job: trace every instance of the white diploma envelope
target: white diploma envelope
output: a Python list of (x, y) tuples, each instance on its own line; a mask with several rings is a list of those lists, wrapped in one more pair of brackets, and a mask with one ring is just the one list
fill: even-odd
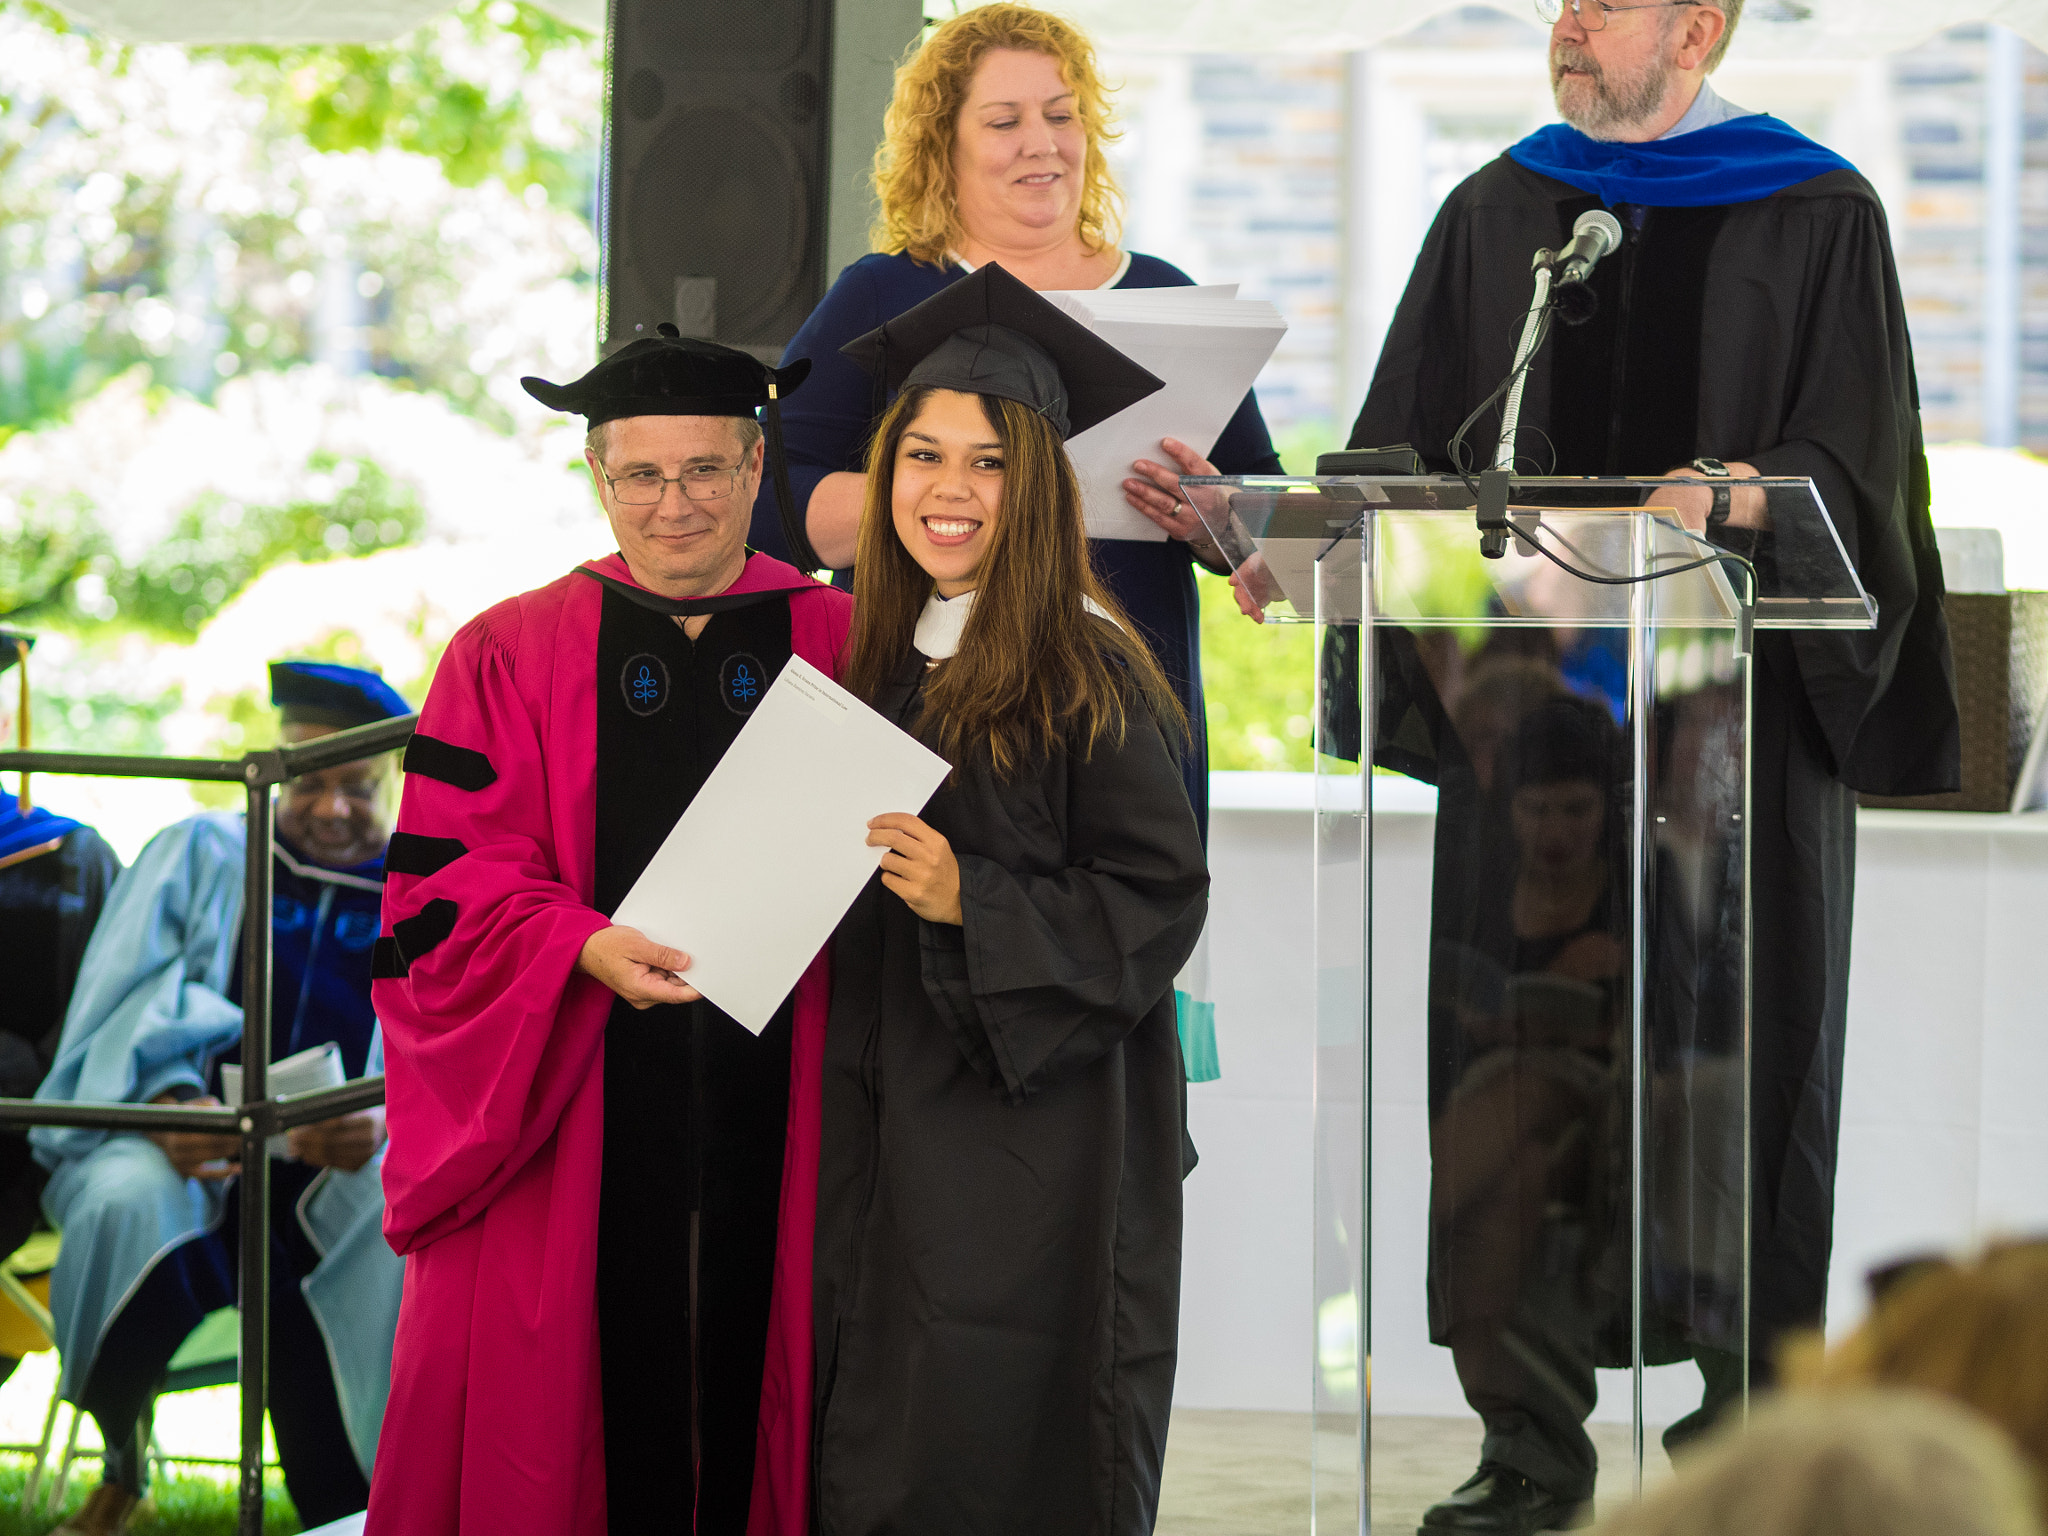
[(682, 979), (755, 1034), (764, 1029), (874, 872), (885, 850), (866, 845), (869, 818), (889, 812), (918, 813), (950, 771), (948, 763), (803, 660), (793, 656), (618, 908), (613, 919), (692, 956)]
[(1168, 534), (1126, 503), (1121, 485), (1140, 456), (1171, 466), (1160, 440), (1171, 435), (1207, 456), (1287, 330), (1286, 322), (1272, 303), (1237, 298), (1235, 285), (1047, 292), (1041, 295), (1166, 382), (1164, 388), (1070, 439), (1066, 446), (1082, 489), (1089, 536), (1163, 542)]

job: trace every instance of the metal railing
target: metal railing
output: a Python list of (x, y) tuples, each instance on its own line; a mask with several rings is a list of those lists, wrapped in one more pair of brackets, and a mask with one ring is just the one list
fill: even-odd
[(374, 1107), (384, 1100), (384, 1077), (365, 1077), (334, 1088), (270, 1096), (273, 867), (273, 788), (299, 775), (400, 748), (411, 737), (418, 716), (408, 715), (230, 759), (139, 757), (53, 752), (0, 752), (0, 771), (241, 783), (247, 798), (242, 966), (243, 1025), (241, 1054), (244, 1102), (238, 1106), (65, 1103), (0, 1097), (0, 1125), (46, 1125), (134, 1132), (211, 1132), (241, 1137), (239, 1255), (241, 1436), (237, 1536), (261, 1536), (263, 1528), (263, 1435), (268, 1383), (268, 1296), (271, 1225), (268, 1138), (289, 1129)]

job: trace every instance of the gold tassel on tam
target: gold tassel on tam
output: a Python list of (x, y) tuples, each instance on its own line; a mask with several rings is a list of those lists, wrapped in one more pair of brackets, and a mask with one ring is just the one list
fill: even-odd
[[(32, 742), (31, 699), (27, 665), (31, 642), (16, 636), (0, 634), (0, 647), (12, 643), (20, 669), (19, 692), (19, 709), (16, 732), (18, 749), (25, 752), (31, 749)], [(60, 829), (59, 835), (43, 843), (18, 849), (0, 858), (0, 869), (6, 869), (57, 850), (62, 846), (63, 835)], [(18, 785), (18, 812), (26, 818), (32, 810), (29, 772), (20, 770)], [(63, 823), (52, 823), (61, 828)]]
[[(20, 672), (17, 732), (18, 749), (25, 752), (31, 749), (32, 736), (31, 715), (31, 697), (28, 670), (29, 646), (25, 641), (15, 640), (15, 645)], [(30, 775), (24, 770), (19, 773), (18, 794), (18, 809), (23, 816), (31, 812)]]

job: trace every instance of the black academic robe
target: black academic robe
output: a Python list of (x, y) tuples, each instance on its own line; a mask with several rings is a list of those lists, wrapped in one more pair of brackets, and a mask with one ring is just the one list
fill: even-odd
[[(0, 989), (0, 1096), (32, 1097), (52, 1062), (84, 950), (114, 879), (122, 870), (118, 857), (94, 829), (80, 825), (67, 832), (58, 848), (0, 869), (0, 931), (6, 935), (6, 985)], [(0, 1131), (0, 1258), (13, 1252), (33, 1232), (39, 1217), (39, 1196), (47, 1176), (31, 1156), (24, 1132)]]
[[(1909, 339), (1882, 208), (1866, 180), (1846, 169), (1816, 177), (1759, 200), (1717, 208), (1619, 208), (1626, 240), (1592, 275), (1600, 312), (1583, 328), (1559, 327), (1529, 375), (1522, 416), (1521, 458), (1562, 474), (1659, 474), (1703, 455), (1815, 481), (1848, 557), (1880, 607), (1876, 631), (1758, 634), (1751, 733), (1751, 926), (1753, 937), (1753, 1345), (1760, 1356), (1778, 1331), (1821, 1321), (1830, 1251), (1853, 888), (1855, 790), (1909, 795), (1953, 789), (1959, 781), (1959, 729)], [(1508, 371), (1530, 293), (1530, 254), (1567, 241), (1574, 219), (1600, 200), (1502, 156), (1466, 180), (1447, 199), (1422, 249), (1350, 440), (1355, 448), (1411, 442), (1434, 470), (1448, 470), (1451, 434)], [(1487, 415), (1473, 429), (1479, 458), (1488, 458), (1499, 418)]]
[[(824, 1087), (823, 1150), (816, 1252), (818, 1527), (823, 1536), (918, 1532), (1083, 1536), (1150, 1532), (1156, 1511), (1176, 1356), (1186, 1103), (1171, 987), (1205, 920), (1207, 869), (1175, 756), (1143, 706), (1133, 706), (1125, 741), (1060, 752), (1002, 782), (970, 762), (932, 798), (923, 818), (949, 840), (960, 864), (964, 926), (927, 923), (873, 880), (838, 929)], [(916, 655), (875, 707), (910, 727), (920, 713), (924, 660)]]

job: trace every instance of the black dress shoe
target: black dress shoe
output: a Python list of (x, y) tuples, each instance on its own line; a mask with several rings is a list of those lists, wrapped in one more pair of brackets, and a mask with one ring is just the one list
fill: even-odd
[(1592, 1524), (1593, 1501), (1559, 1498), (1510, 1468), (1491, 1462), (1481, 1464), (1476, 1473), (1447, 1498), (1425, 1511), (1417, 1536), (1440, 1536), (1448, 1531), (1487, 1536), (1534, 1536), (1538, 1532), (1573, 1529)]

